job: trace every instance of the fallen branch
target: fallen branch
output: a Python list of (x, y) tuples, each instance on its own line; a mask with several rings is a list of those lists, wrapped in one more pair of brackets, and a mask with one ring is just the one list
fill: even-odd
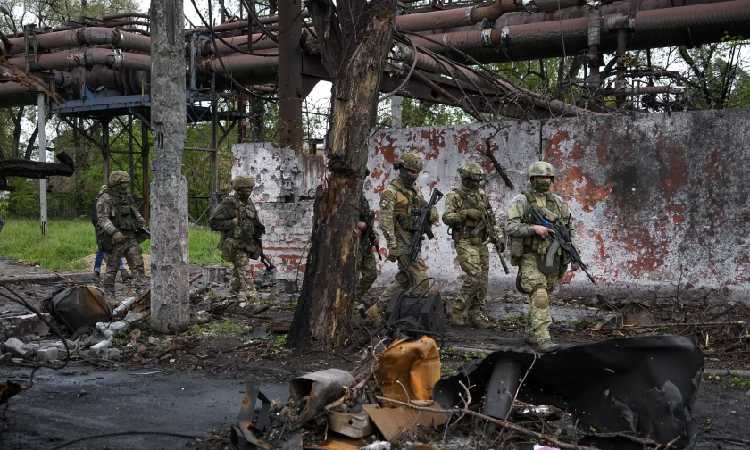
[(470, 415), (495, 424), (503, 428), (506, 428), (537, 439), (547, 441), (563, 449), (580, 450), (600, 450), (596, 447), (584, 446), (580, 446), (563, 442), (551, 436), (536, 432), (506, 420), (498, 419), (471, 410), (466, 407), (462, 408), (446, 409), (435, 408), (419, 406), (380, 396), (375, 396), (379, 400), (391, 403), (421, 411), (445, 414), (453, 414)]

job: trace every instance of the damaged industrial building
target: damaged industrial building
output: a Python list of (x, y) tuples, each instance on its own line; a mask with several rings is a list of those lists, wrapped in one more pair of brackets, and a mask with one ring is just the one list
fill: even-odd
[(0, 406), (0, 448), (6, 449), (530, 449), (750, 449), (750, 239), (746, 230), (750, 149), (750, 0), (267, 0), (65, 0), (18, 2), (0, 0)]

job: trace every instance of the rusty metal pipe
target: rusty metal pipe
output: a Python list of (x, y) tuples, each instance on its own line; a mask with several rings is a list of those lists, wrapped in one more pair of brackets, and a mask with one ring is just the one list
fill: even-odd
[[(221, 39), (215, 39), (216, 45), (215, 50), (213, 43), (209, 41), (203, 44), (202, 54), (207, 55), (213, 54), (224, 55), (233, 53), (237, 53), (233, 46), (244, 51), (249, 51), (248, 40), (248, 35), (240, 35), (242, 36), (229, 37)], [(251, 42), (253, 51), (260, 50), (265, 50), (273, 48), (277, 48), (277, 43), (267, 37), (262, 33), (257, 33), (252, 35)]]
[[(697, 45), (721, 40), (726, 33), (736, 36), (750, 36), (750, 0), (729, 1), (659, 9), (638, 12), (634, 18), (630, 20), (622, 14), (613, 14), (604, 17), (601, 31), (600, 52), (611, 52), (617, 49), (617, 30), (626, 23), (633, 32), (627, 49), (639, 49), (675, 45)], [(413, 37), (413, 42), (417, 45), (461, 59), (461, 55), (451, 51), (452, 48), (465, 52), (481, 62), (517, 61), (577, 54), (587, 49), (588, 18), (581, 17), (573, 19), (508, 26), (486, 30), (466, 30)]]
[(236, 75), (242, 78), (257, 78), (262, 79), (276, 76), (279, 60), (278, 56), (266, 56), (243, 54), (233, 54), (220, 58), (212, 58), (203, 60), (199, 63), (200, 69), (206, 72), (228, 73), (234, 76)]
[[(144, 52), (150, 52), (151, 39), (135, 33), (104, 27), (86, 27), (75, 29), (36, 34), (35, 38), (38, 50), (48, 50), (80, 47), (88, 45), (92, 46), (109, 45), (119, 48)], [(25, 38), (10, 38), (11, 47), (7, 50), (9, 55), (16, 55), (25, 52)]]
[[(104, 48), (87, 48), (76, 50), (69, 50), (46, 54), (37, 55), (37, 60), (30, 64), (32, 70), (67, 70), (79, 67), (90, 67), (96, 65), (104, 65), (115, 68), (126, 68), (135, 70), (150, 71), (151, 62), (150, 55), (127, 53)], [(8, 59), (9, 64), (24, 68), (26, 67), (26, 56), (18, 56)]]

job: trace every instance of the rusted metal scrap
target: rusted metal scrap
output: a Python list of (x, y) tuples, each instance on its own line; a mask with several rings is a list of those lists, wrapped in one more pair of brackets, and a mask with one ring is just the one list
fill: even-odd
[[(471, 387), (471, 399), (480, 399), (487, 395), (487, 402), (498, 401), (498, 397), (488, 390), (501, 388), (506, 394), (499, 397), (503, 401), (511, 400), (517, 391), (518, 398), (526, 403), (553, 405), (571, 413), (586, 444), (593, 444), (603, 448), (612, 448), (612, 439), (628, 439), (639, 443), (650, 442), (680, 448), (689, 444), (695, 436), (692, 408), (700, 385), (704, 362), (703, 354), (691, 338), (679, 336), (650, 336), (644, 337), (612, 339), (592, 344), (574, 345), (539, 355), (524, 347), (506, 347), (466, 366), (457, 375), (440, 380), (435, 389), (435, 400), (446, 409), (462, 405), (460, 394), (464, 392), (461, 382)], [(485, 406), (485, 414), (503, 419), (509, 407)]]

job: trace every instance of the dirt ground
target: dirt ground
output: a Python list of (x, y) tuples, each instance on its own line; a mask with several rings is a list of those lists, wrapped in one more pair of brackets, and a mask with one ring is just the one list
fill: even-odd
[[(323, 352), (294, 353), (286, 347), (286, 337), (296, 298), (271, 291), (263, 293), (263, 308), (222, 305), (220, 289), (195, 291), (192, 310), (205, 311), (187, 331), (177, 336), (160, 335), (149, 329), (146, 321), (134, 324), (125, 335), (116, 336), (113, 345), (124, 353), (119, 361), (93, 359), (72, 361), (62, 370), (42, 369), (35, 374), (33, 386), (10, 399), (0, 426), (0, 448), (54, 448), (65, 441), (98, 433), (152, 430), (200, 436), (198, 441), (182, 437), (148, 436), (129, 434), (83, 442), (66, 448), (229, 448), (228, 427), (235, 421), (244, 389), (244, 381), (251, 380), (280, 399), (285, 397), (287, 380), (304, 373), (332, 367), (351, 370), (364, 358), (363, 348), (373, 344), (372, 327), (360, 320), (355, 325), (350, 346), (334, 354)], [(706, 356), (707, 369), (750, 369), (750, 345), (745, 328), (735, 322), (750, 322), (750, 309), (743, 305), (682, 304), (675, 299), (640, 304), (614, 305), (601, 298), (591, 299), (578, 298), (555, 302), (553, 334), (563, 343), (586, 343), (614, 337), (656, 334), (677, 334), (695, 336)], [(696, 449), (731, 449), (750, 448), (750, 430), (745, 426), (750, 415), (750, 379), (727, 376), (705, 376), (695, 407), (699, 436)], [(516, 293), (492, 292), (488, 307), (491, 316), (498, 321), (496, 329), (451, 328), (440, 342), (442, 374), (450, 374), (469, 361), (493, 350), (497, 346), (522, 341), (526, 301)], [(6, 283), (36, 306), (62, 285), (61, 281)], [(31, 369), (2, 358), (0, 377), (28, 385)], [(29, 268), (0, 260), (0, 279), (29, 275)], [(20, 311), (16, 304), (0, 303), (0, 317)], [(447, 442), (431, 442), (441, 448), (453, 447)]]

